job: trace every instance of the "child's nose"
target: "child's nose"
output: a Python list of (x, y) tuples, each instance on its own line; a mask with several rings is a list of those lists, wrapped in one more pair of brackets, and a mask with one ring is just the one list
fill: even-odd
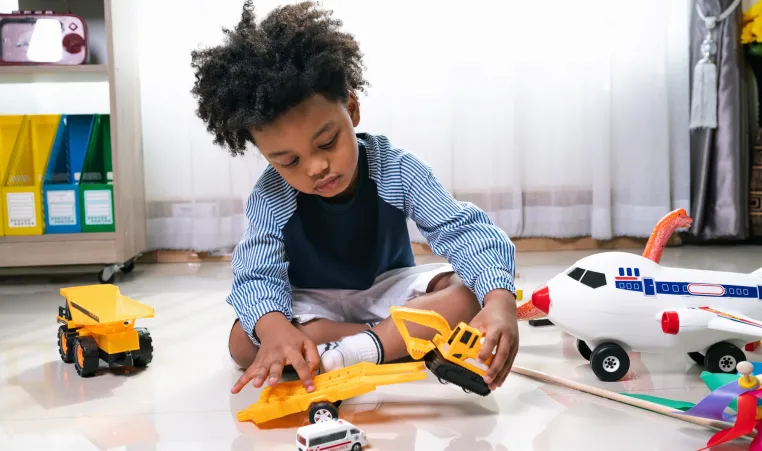
[(323, 176), (329, 167), (329, 163), (327, 159), (323, 158), (313, 158), (310, 162), (308, 169), (308, 175), (311, 177)]

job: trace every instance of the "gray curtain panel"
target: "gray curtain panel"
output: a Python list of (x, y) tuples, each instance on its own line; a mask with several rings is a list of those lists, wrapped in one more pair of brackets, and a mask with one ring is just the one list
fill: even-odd
[[(739, 4), (734, 13), (715, 26), (714, 39), (717, 44), (716, 62), (718, 73), (718, 127), (714, 129), (699, 129), (691, 131), (691, 215), (694, 221), (689, 232), (697, 238), (704, 240), (719, 239), (745, 239), (749, 237), (749, 196), (752, 147), (756, 133), (756, 106), (754, 77), (745, 63), (744, 49), (740, 43), (740, 33), (742, 21), (742, 9)], [(705, 25), (693, 6), (691, 21), (691, 74), (696, 63), (701, 57), (700, 47), (706, 35)], [(733, 0), (698, 0), (706, 16), (717, 16), (731, 4)]]

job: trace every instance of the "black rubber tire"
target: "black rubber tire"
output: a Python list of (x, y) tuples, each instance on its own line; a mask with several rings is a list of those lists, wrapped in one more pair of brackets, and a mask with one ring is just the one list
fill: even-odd
[[(87, 336), (85, 337), (79, 337), (75, 340), (74, 353), (74, 365), (77, 372), (81, 377), (89, 377), (94, 375), (99, 368), (99, 355), (97, 343), (93, 337)], [(79, 360), (80, 347), (82, 354), (82, 361)]]
[(621, 379), (628, 373), (630, 366), (630, 360), (628, 355), (622, 347), (614, 343), (603, 343), (595, 348), (592, 353), (590, 361), (593, 371), (599, 380), (606, 382), (615, 382)]
[(338, 420), (338, 409), (333, 403), (327, 402), (318, 402), (310, 406), (309, 415), (309, 420), (312, 425), (320, 421), (320, 414), (324, 414), (326, 413), (331, 416), (323, 419), (323, 421), (332, 420)]
[(105, 269), (103, 269), (97, 273), (97, 278), (100, 284), (112, 284), (115, 280), (116, 276), (116, 272), (115, 272), (107, 279), (104, 278)]
[(591, 357), (592, 351), (589, 347), (583, 340), (577, 339), (576, 342), (576, 348), (579, 353), (585, 360), (590, 361)]
[(353, 451), (360, 451), (362, 449), (362, 445), (359, 443), (354, 443), (351, 449)]
[(131, 273), (134, 270), (135, 266), (135, 260), (131, 260), (127, 262), (121, 267), (121, 272), (125, 274)]
[(737, 374), (736, 366), (739, 363), (746, 360), (746, 356), (743, 350), (730, 343), (724, 342), (720, 342), (711, 346), (707, 351), (704, 365), (707, 371), (712, 373)]
[(698, 352), (690, 352), (692, 353), (688, 353), (688, 356), (696, 363), (703, 366), (705, 363), (705, 356), (702, 354)]
[(59, 354), (63, 362), (68, 363), (74, 363), (74, 348), (76, 332), (69, 331), (67, 326), (61, 325), (58, 331), (58, 344)]
[(135, 353), (137, 356), (133, 358), (134, 367), (143, 368), (150, 364), (153, 358), (153, 353), (152, 338), (149, 331), (145, 328), (135, 328), (136, 331), (139, 337), (139, 351)]

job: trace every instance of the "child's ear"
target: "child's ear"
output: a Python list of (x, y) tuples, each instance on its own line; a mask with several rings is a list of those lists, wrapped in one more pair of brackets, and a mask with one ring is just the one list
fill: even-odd
[(351, 118), (354, 127), (358, 127), (360, 120), (360, 107), (359, 102), (355, 94), (351, 91), (349, 91), (349, 95), (347, 103), (347, 108)]

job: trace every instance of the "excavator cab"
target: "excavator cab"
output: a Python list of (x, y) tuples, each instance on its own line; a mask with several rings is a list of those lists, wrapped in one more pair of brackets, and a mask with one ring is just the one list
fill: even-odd
[(449, 355), (453, 359), (458, 359), (464, 362), (468, 359), (476, 360), (481, 349), (482, 339), (482, 334), (477, 330), (462, 323), (454, 329), (447, 342), (448, 346), (445, 356)]
[[(439, 378), (440, 382), (448, 382), (458, 385), (466, 391), (476, 393), (485, 396), (491, 392), (483, 379), (493, 357), (489, 357), (485, 363), (478, 362), (477, 358), (482, 346), (482, 335), (480, 331), (462, 322), (452, 330), (445, 318), (433, 311), (408, 308), (395, 306), (391, 308), (391, 316), (406, 345), (409, 354), (414, 360), (425, 359), (427, 368)], [(431, 340), (427, 340), (411, 336), (404, 321), (415, 323), (432, 328), (437, 332)]]

